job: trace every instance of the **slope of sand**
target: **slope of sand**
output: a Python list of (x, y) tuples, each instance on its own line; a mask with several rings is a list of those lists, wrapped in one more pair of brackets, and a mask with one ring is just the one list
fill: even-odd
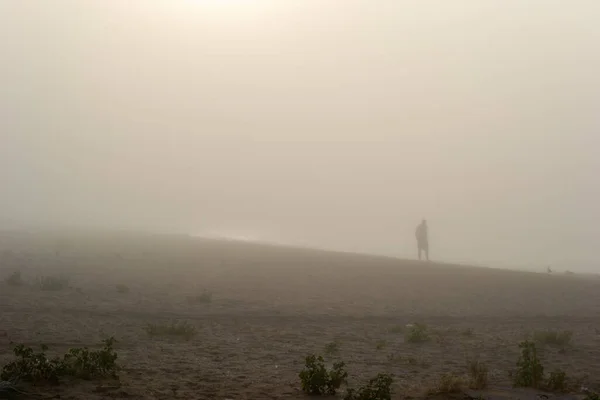
[[(379, 372), (394, 373), (396, 398), (420, 395), (445, 373), (465, 374), (466, 358), (478, 358), (489, 365), (491, 387), (485, 394), (493, 398), (535, 398), (535, 392), (510, 390), (509, 370), (513, 369), (519, 353), (517, 345), (527, 334), (540, 329), (566, 329), (574, 331), (573, 344), (565, 349), (547, 347), (541, 352), (546, 370), (561, 368), (590, 388), (600, 388), (600, 341), (595, 330), (600, 328), (600, 280), (590, 276), (560, 276), (400, 260), (349, 254), (194, 239), (182, 236), (86, 235), (55, 237), (4, 234), (1, 238), (0, 277), (19, 269), (30, 284), (39, 276), (61, 274), (70, 277), (71, 289), (55, 292), (40, 291), (34, 284), (18, 288), (0, 284), (0, 365), (12, 358), (10, 342), (49, 345), (52, 352), (61, 353), (74, 346), (93, 346), (112, 334), (119, 340), (120, 384), (112, 382), (71, 383), (55, 388), (31, 388), (44, 395), (60, 394), (62, 399), (136, 398), (141, 399), (303, 399), (298, 378), (306, 354), (323, 353), (327, 342), (339, 342), (339, 359), (346, 361), (353, 384), (362, 383)], [(146, 324), (185, 320), (198, 327), (198, 334), (189, 341), (149, 337), (144, 330)], [(419, 345), (405, 343), (397, 328), (411, 322), (425, 322), (434, 333), (431, 342)], [(190, 304), (188, 298), (207, 290), (214, 294), (211, 304)], [(127, 285), (131, 291), (124, 295), (114, 290), (117, 284)]]

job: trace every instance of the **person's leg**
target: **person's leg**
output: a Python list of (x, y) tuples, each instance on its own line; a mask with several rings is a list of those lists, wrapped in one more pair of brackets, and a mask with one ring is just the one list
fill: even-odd
[(418, 245), (418, 259), (421, 260), (421, 257), (422, 249), (420, 245)]

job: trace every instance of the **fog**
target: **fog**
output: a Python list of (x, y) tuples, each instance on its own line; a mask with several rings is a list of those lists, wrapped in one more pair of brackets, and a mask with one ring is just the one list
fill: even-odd
[(423, 217), (429, 221), (431, 257), (435, 260), (533, 268), (551, 265), (566, 269), (600, 271), (594, 249), (600, 236), (598, 207), (600, 203), (598, 113), (600, 105), (600, 3), (595, 1), (521, 0), (356, 1), (352, 0), (280, 0), (48, 1), (4, 0), (0, 2), (0, 225), (11, 228), (54, 227), (112, 228), (225, 236), (415, 258), (414, 229)]

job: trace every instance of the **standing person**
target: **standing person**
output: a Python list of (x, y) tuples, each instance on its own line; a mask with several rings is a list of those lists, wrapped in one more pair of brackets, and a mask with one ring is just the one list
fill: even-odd
[(418, 252), (418, 257), (421, 261), (421, 254), (424, 250), (426, 257), (427, 261), (429, 261), (429, 257), (428, 234), (428, 230), (427, 223), (424, 218), (421, 223), (417, 226), (415, 234), (417, 240)]

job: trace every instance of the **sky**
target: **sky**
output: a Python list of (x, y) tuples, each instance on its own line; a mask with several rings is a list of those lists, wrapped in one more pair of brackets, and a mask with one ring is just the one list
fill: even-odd
[(595, 247), (600, 237), (599, 120), (600, 98), (600, 3), (593, 0), (361, 0), (52, 0), (0, 0), (0, 224), (6, 227), (61, 226), (132, 229), (239, 237), (339, 250), (416, 258), (415, 227), (424, 217), (429, 221), (431, 258), (436, 260), (543, 269), (547, 265), (574, 270), (600, 271)]

